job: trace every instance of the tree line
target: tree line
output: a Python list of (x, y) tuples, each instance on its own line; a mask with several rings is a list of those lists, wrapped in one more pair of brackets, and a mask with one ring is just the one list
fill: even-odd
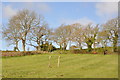
[(83, 46), (87, 46), (89, 52), (92, 51), (93, 46), (94, 48), (98, 45), (100, 45), (105, 48), (110, 44), (112, 45), (114, 53), (115, 52), (117, 51), (118, 43), (118, 18), (116, 18), (109, 20), (104, 24), (99, 25), (99, 24), (94, 25), (90, 23), (90, 24), (83, 25), (79, 23), (69, 24), (71, 25), (62, 24), (56, 29), (50, 29), (48, 23), (45, 21), (43, 16), (41, 15), (36, 14), (34, 11), (31, 11), (27, 9), (23, 9), (18, 11), (17, 14), (10, 18), (8, 22), (7, 27), (3, 27), (3, 38), (8, 41), (9, 41), (11, 45), (15, 45), (14, 49), (19, 51), (19, 47), (18, 49), (19, 44), (18, 44), (21, 40), (23, 51), (26, 51), (26, 45), (32, 46), (33, 47), (37, 49), (35, 50), (42, 50), (43, 44), (47, 44), (49, 50), (50, 50), (53, 42), (57, 44), (62, 50), (66, 50), (66, 49), (69, 43), (69, 48), (71, 47), (73, 42), (77, 44), (75, 45), (81, 49), (82, 49)]

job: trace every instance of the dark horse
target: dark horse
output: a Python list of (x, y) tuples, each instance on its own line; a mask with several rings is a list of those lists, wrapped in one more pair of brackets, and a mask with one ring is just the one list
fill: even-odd
[(105, 50), (104, 53), (105, 56), (107, 54), (107, 50)]

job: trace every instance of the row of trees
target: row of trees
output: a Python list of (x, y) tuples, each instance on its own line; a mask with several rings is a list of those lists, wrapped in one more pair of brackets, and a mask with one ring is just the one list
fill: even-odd
[(102, 45), (100, 46), (106, 48), (109, 43), (110, 46), (110, 42), (111, 43), (113, 47), (113, 51), (115, 52), (117, 51), (118, 37), (118, 19), (116, 18), (114, 19), (109, 20), (107, 23), (106, 23), (102, 25), (98, 25), (98, 24), (96, 25), (88, 24), (84, 26), (79, 23), (77, 23), (70, 25), (62, 25), (55, 30), (54, 39), (53, 39), (56, 43), (60, 43), (58, 45), (62, 47), (63, 49), (67, 49), (66, 48), (68, 44), (68, 42), (71, 47), (71, 42), (76, 42), (78, 47), (81, 49), (82, 49), (82, 46), (87, 46), (89, 52), (90, 50), (91, 52), (93, 46), (95, 49), (95, 46), (100, 45)]
[(103, 47), (107, 47), (108, 42), (109, 44), (112, 43), (113, 49), (116, 53), (117, 49), (118, 35), (118, 18), (112, 19), (105, 23), (106, 24), (100, 25), (92, 25), (94, 24), (81, 25), (80, 23), (76, 23), (69, 25), (67, 25), (63, 24), (56, 29), (55, 30), (49, 29), (48, 25), (45, 21), (43, 16), (39, 15), (37, 15), (34, 11), (30, 11), (30, 10), (25, 9), (20, 11), (15, 15), (16, 16), (11, 17), (7, 26), (3, 28), (3, 37), (10, 42), (15, 45), (15, 47), (19, 52), (18, 44), (20, 40), (22, 43), (23, 51), (27, 50), (25, 49), (26, 45), (28, 45), (32, 46), (36, 48), (36, 50), (41, 50), (41, 45), (46, 44), (46, 43), (50, 44), (54, 42), (61, 47), (59, 48), (65, 50), (67, 50), (66, 49), (69, 43), (69, 47), (71, 47), (71, 43), (77, 43), (76, 47), (77, 45), (81, 50), (83, 46), (87, 46), (89, 52), (90, 51), (91, 51), (93, 46), (95, 48), (96, 45), (100, 45)]

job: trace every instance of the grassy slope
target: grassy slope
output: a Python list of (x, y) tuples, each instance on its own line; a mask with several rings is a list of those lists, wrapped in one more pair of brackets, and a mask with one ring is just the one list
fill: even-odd
[[(27, 56), (19, 57), (3, 58), (3, 77), (12, 78), (18, 77), (22, 77), (27, 78), (25, 77), (36, 78), (117, 78), (118, 75), (117, 74), (118, 68), (117, 70), (118, 60), (117, 62), (118, 58), (117, 55), (102, 55), (84, 54), (52, 54), (53, 55), (51, 60), (52, 64), (52, 68), (48, 68), (48, 57), (50, 54), (43, 54), (41, 55), (37, 55)], [(62, 56), (61, 57), (61, 64), (59, 68), (57, 66), (57, 59), (58, 55)]]

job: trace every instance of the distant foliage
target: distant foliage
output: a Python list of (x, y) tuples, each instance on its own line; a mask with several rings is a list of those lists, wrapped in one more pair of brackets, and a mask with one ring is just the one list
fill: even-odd
[(46, 43), (44, 44), (43, 44), (40, 46), (42, 51), (46, 51), (51, 52), (57, 49), (51, 44), (47, 43)]

